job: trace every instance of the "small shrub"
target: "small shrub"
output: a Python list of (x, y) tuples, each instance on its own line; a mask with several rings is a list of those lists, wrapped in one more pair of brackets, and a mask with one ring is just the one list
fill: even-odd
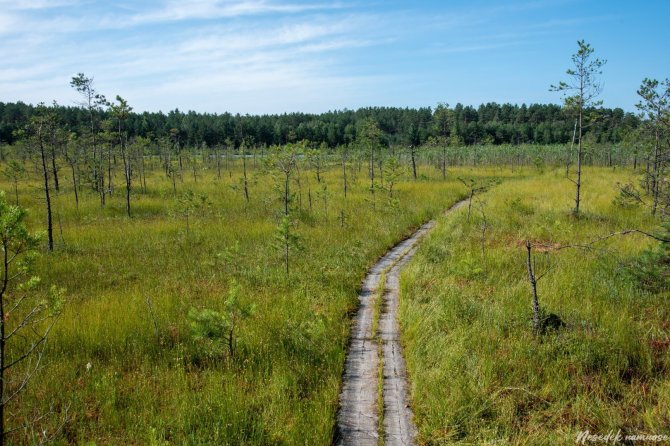
[[(664, 242), (660, 242), (655, 248), (644, 251), (640, 257), (627, 269), (633, 277), (645, 290), (656, 293), (670, 290), (670, 243)], [(670, 236), (670, 222), (666, 222), (663, 227), (664, 231), (663, 236), (667, 238)]]
[(510, 208), (515, 212), (521, 215), (527, 216), (535, 214), (534, 208), (530, 205), (523, 203), (520, 197), (517, 197), (507, 203)]
[(630, 209), (634, 208), (639, 207), (640, 201), (639, 197), (639, 193), (633, 185), (629, 183), (630, 184), (619, 185), (619, 194), (614, 198), (613, 203), (617, 207)]

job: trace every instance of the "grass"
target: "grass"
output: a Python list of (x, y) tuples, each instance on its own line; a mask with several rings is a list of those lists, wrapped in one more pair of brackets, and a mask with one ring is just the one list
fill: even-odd
[(609, 252), (575, 249), (535, 250), (538, 274), (547, 273), (537, 284), (540, 304), (546, 312), (558, 315), (567, 326), (539, 337), (531, 332), (531, 296), (525, 262), (525, 240), (556, 246), (587, 242), (604, 234), (626, 228), (654, 229), (658, 223), (640, 209), (625, 209), (615, 205), (616, 182), (627, 182), (632, 173), (591, 167), (584, 172), (583, 216), (577, 220), (571, 215), (573, 188), (559, 170), (507, 181), (481, 196), (488, 223), (484, 255), (481, 251), (481, 216), (476, 207), (469, 224), (463, 209), (439, 221), (437, 228), (429, 235), (402, 276), (400, 320), (415, 415), (422, 444), (484, 444), (535, 445), (574, 444), (580, 430), (606, 434), (621, 429), (623, 433), (666, 434), (670, 421), (670, 309), (667, 292), (658, 294), (646, 293), (620, 265), (634, 259), (654, 243), (640, 236), (615, 237), (597, 245)]
[[(77, 210), (65, 171), (60, 183), (65, 187), (54, 198), (56, 249), (41, 256), (35, 270), (46, 286), (53, 284), (66, 288), (67, 305), (49, 341), (44, 367), (12, 407), (8, 425), (16, 426), (47, 410), (55, 412), (34, 429), (53, 430), (67, 407), (68, 419), (55, 444), (329, 444), (332, 436), (351, 317), (357, 305), (357, 292), (367, 268), (388, 248), (461, 197), (464, 190), (455, 177), (519, 176), (519, 170), (455, 168), (444, 183), (438, 171), (422, 165), (422, 180), (412, 182), (407, 175), (397, 186), (398, 208), (386, 206), (383, 192), (378, 192), (377, 211), (370, 209), (365, 172), (350, 171), (349, 197), (343, 198), (338, 167), (323, 174), (330, 194), (327, 210), (322, 199), (315, 199), (309, 211), (308, 190), (319, 190), (312, 172), (301, 171), (301, 194), (296, 197), (294, 214), (303, 249), (292, 253), (291, 276), (284, 276), (281, 254), (272, 246), (281, 208), (272, 177), (251, 166), (251, 200), (247, 204), (239, 187), (240, 165), (218, 181), (213, 170), (203, 170), (196, 184), (186, 169), (183, 182), (177, 182), (178, 197), (188, 190), (205, 195), (211, 204), (190, 214), (188, 231), (170, 182), (154, 160), (149, 162), (148, 192), (132, 194), (133, 218), (125, 217), (121, 167), (117, 167), (116, 190), (102, 209), (96, 194), (84, 187)], [(197, 341), (190, 335), (187, 314), (191, 307), (224, 311), (224, 301), (233, 278), (241, 285), (241, 304), (255, 303), (255, 314), (239, 323), (235, 357), (230, 358), (219, 344)], [(29, 209), (29, 226), (34, 230), (44, 229), (45, 215), (37, 182), (22, 182), (19, 189), (21, 205)], [(23, 429), (12, 436), (15, 443), (33, 443), (35, 432)], [(13, 186), (6, 182), (0, 185), (12, 197)], [(345, 212), (345, 224), (341, 228), (340, 209)]]

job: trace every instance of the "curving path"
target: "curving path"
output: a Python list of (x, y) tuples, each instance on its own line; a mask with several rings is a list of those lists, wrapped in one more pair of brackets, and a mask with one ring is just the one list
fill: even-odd
[[(380, 363), (379, 352), (381, 347), (383, 363), (383, 445), (388, 446), (416, 444), (416, 429), (414, 425), (408, 398), (405, 362), (402, 354), (397, 317), (399, 294), (399, 276), (404, 265), (411, 259), (422, 237), (435, 226), (435, 221), (431, 220), (423, 225), (407, 239), (394, 246), (370, 268), (363, 282), (359, 297), (360, 305), (354, 321), (345, 367), (334, 441), (334, 445), (377, 446), (380, 442), (378, 404), (379, 371)], [(372, 333), (374, 313), (374, 302), (383, 272), (386, 278), (382, 295), (383, 300), (376, 333)], [(464, 205), (467, 201), (462, 201), (449, 208), (448, 213)]]

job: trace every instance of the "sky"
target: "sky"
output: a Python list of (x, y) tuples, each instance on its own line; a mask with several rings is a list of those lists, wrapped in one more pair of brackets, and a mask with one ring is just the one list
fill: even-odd
[(645, 77), (664, 79), (670, 76), (670, 35), (667, 31), (670, 1), (586, 0), (446, 0), (424, 1), (375, 0), (365, 1), (291, 0), (132, 0), (115, 1), (73, 0), (0, 0), (0, 102), (77, 104), (78, 96), (68, 83), (79, 72), (94, 78), (96, 89), (110, 99), (120, 94), (137, 111), (194, 110), (198, 112), (255, 114), (297, 112), (317, 113), (338, 109), (374, 106), (427, 107), (440, 103), (474, 105), (489, 102), (521, 104), (561, 102), (561, 94), (549, 91), (549, 86), (567, 78), (565, 72), (571, 65), (571, 56), (577, 49), (577, 40), (584, 39), (594, 47), (596, 56), (607, 61), (601, 76), (603, 105), (635, 112), (637, 88)]

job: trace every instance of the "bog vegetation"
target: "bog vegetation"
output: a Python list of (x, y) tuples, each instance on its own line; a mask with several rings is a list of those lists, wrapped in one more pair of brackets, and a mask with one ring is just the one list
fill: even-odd
[(427, 444), (494, 440), (512, 443), (561, 442), (579, 430), (656, 432), (669, 424), (668, 233), (669, 82), (642, 81), (638, 115), (599, 108), (597, 75), (602, 64), (588, 65), (593, 50), (582, 41), (575, 57), (577, 84), (559, 84), (560, 92), (579, 84), (580, 72), (596, 90), (579, 90), (566, 97), (564, 106), (484, 105), (477, 109), (446, 104), (435, 109), (367, 109), (317, 115), (250, 116), (133, 113), (132, 105), (118, 95), (113, 102), (97, 91), (93, 79), (81, 74), (71, 79), (80, 106), (0, 104), (0, 240), (5, 258), (0, 303), (0, 444), (328, 444), (332, 438), (350, 322), (357, 304), (357, 290), (369, 264), (415, 228), (462, 198), (469, 205), (455, 216), (441, 222), (403, 277), (401, 323), (421, 440)]
[[(403, 276), (400, 320), (421, 440), (427, 444), (483, 444), (495, 438), (503, 444), (572, 444), (580, 431), (642, 433), (662, 432), (670, 423), (670, 389), (668, 381), (670, 337), (667, 274), (640, 270), (640, 263), (662, 269), (653, 239), (635, 233), (598, 240), (604, 235), (626, 228), (654, 229), (658, 222), (648, 212), (619, 204), (615, 183), (634, 179), (630, 172), (590, 167), (583, 172), (588, 179), (584, 215), (576, 221), (570, 211), (571, 185), (558, 168), (523, 179), (508, 180), (481, 196), (469, 221), (464, 211), (442, 222), (426, 241)], [(539, 331), (534, 325), (526, 260), (526, 241), (532, 246), (539, 307)]]

